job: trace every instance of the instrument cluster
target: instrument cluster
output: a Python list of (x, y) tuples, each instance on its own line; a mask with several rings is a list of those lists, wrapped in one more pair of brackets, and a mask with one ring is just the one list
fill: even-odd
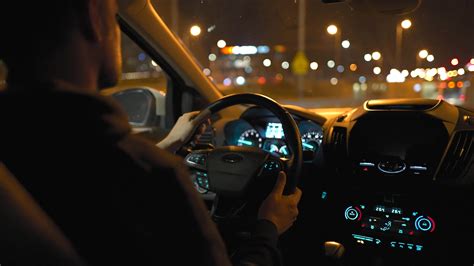
[[(250, 120), (241, 119), (232, 121), (227, 124), (225, 129), (226, 135), (226, 145), (247, 146), (256, 147), (271, 153), (280, 157), (285, 158), (289, 156), (290, 152), (286, 142), (282, 124), (276, 119), (272, 117), (266, 117), (248, 121)], [(306, 159), (312, 159), (320, 150), (323, 139), (323, 131), (321, 126), (309, 120), (305, 120), (301, 121), (297, 121), (298, 127), (302, 137), (302, 147)]]

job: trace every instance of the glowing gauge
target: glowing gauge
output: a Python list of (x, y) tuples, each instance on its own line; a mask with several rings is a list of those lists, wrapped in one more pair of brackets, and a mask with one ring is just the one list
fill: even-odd
[(287, 146), (285, 145), (281, 147), (278, 152), (283, 156), (281, 157), (285, 157), (285, 158), (289, 155), (289, 151)]
[(317, 152), (322, 142), (323, 136), (321, 132), (317, 132), (313, 131), (312, 132), (308, 132), (303, 135), (302, 138), (303, 151), (310, 151)]
[(251, 129), (243, 132), (240, 136), (237, 142), (237, 145), (240, 146), (248, 146), (262, 148), (262, 139), (259, 134), (255, 129)]

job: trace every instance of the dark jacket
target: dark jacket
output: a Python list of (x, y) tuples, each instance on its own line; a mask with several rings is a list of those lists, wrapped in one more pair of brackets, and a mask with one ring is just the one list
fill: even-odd
[[(103, 97), (82, 95), (65, 92), (54, 92), (43, 89), (0, 94), (0, 159), (20, 181), (69, 239), (86, 262), (92, 265), (230, 265), (224, 244), (208, 214), (202, 200), (194, 190), (186, 169), (179, 158), (157, 148), (146, 140), (131, 134), (126, 116), (114, 102)], [(270, 264), (277, 256), (275, 248), (277, 235), (274, 226), (267, 222), (259, 222), (253, 241), (236, 256), (239, 261), (252, 261), (258, 264)]]

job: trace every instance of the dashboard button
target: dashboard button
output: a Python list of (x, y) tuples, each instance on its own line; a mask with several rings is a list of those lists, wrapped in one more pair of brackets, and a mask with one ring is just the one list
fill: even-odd
[(418, 230), (425, 232), (433, 232), (435, 228), (435, 223), (433, 219), (431, 217), (427, 216), (420, 216), (416, 218), (415, 223), (415, 228)]
[(400, 161), (383, 161), (378, 164), (378, 168), (381, 172), (391, 174), (397, 174), (402, 172), (405, 171), (406, 167), (406, 165), (404, 162)]
[(351, 207), (346, 208), (345, 212), (345, 216), (346, 220), (355, 221), (357, 220), (358, 222), (361, 218), (362, 214), (360, 210), (356, 207), (349, 206)]

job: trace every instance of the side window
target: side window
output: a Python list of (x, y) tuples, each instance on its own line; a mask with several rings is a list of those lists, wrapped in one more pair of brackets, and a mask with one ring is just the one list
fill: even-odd
[(169, 85), (168, 76), (160, 67), (157, 63), (152, 60), (138, 45), (125, 34), (122, 33), (122, 75), (119, 84), (114, 88), (103, 90), (102, 94), (112, 97), (121, 105), (128, 115), (130, 124), (135, 133), (143, 135), (153, 141), (160, 141), (168, 132), (166, 124), (166, 96)]

